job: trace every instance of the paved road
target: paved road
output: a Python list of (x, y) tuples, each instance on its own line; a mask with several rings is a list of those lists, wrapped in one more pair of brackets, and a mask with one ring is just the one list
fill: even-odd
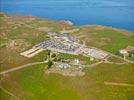
[(36, 62), (27, 64), (20, 66), (10, 69), (0, 72), (0, 75), (12, 72), (13, 71), (19, 70), (30, 66), (35, 65), (46, 63), (48, 62), (46, 61), (42, 62)]

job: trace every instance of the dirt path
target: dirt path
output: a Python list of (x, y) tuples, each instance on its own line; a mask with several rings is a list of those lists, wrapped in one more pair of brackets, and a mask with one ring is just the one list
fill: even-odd
[(18, 70), (25, 68), (30, 66), (35, 65), (46, 63), (48, 62), (46, 61), (42, 62), (36, 62), (27, 64), (20, 66), (10, 69), (0, 72), (0, 76), (1, 75), (12, 72)]
[(21, 100), (19, 98), (12, 93), (7, 90), (4, 88), (0, 86), (1, 90), (8, 94), (9, 95), (13, 97), (14, 97), (15, 100)]
[(105, 85), (109, 85), (118, 86), (125, 86), (130, 87), (134, 87), (134, 84), (121, 83), (111, 82), (104, 82)]
[(106, 60), (105, 59), (104, 63), (115, 64), (119, 65), (128, 64), (128, 62), (116, 63), (118, 62), (113, 62)]
[(99, 61), (101, 62), (94, 63), (88, 66), (89, 67), (94, 67), (102, 63), (103, 63), (103, 61)]

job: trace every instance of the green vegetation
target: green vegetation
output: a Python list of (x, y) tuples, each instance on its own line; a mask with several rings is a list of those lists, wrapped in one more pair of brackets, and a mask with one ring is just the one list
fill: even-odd
[(108, 51), (115, 54), (121, 49), (125, 48), (129, 45), (134, 46), (134, 35), (133, 31), (132, 33), (130, 32), (122, 31), (115, 29), (105, 27), (101, 26), (85, 26), (81, 27), (81, 29), (79, 33), (75, 33), (71, 35), (74, 35), (80, 39), (81, 40), (83, 40), (87, 42), (85, 43), (89, 46), (92, 46), (97, 47), (104, 50)]
[(4, 91), (0, 89), (0, 99), (3, 100), (10, 100), (10, 98), (13, 98), (8, 94), (4, 92)]
[(132, 61), (134, 61), (134, 57), (128, 57), (126, 58)]
[(79, 59), (80, 60), (82, 64), (87, 65), (89, 65), (95, 62), (96, 62), (96, 60), (94, 61), (90, 61), (90, 58), (89, 57), (85, 57), (81, 55), (74, 55), (68, 54), (60, 53), (57, 57), (61, 59), (62, 60), (66, 60), (70, 59), (74, 60), (75, 59)]
[(37, 28), (38, 26), (38, 28), (41, 27), (47, 27), (52, 31), (58, 32), (62, 30), (63, 29), (73, 29), (73, 26), (71, 26), (61, 21), (62, 22), (55, 21), (45, 20), (41, 19), (37, 19), (33, 21), (32, 21), (29, 23), (28, 24), (32, 25)]
[[(20, 55), (20, 53), (32, 47), (32, 46), (49, 38), (46, 33), (50, 31), (54, 32), (58, 32), (64, 29), (73, 29), (75, 26), (70, 26), (62, 22), (49, 21), (45, 20), (37, 19), (32, 20), (26, 17), (16, 16), (13, 17), (8, 15), (0, 14), (0, 67), (1, 65), (0, 71), (34, 62), (40, 62), (44, 61), (49, 60), (48, 64), (42, 64), (38, 65), (30, 66), (26, 68), (0, 76), (1, 80), (1, 87), (2, 87), (22, 100), (134, 100), (134, 87), (113, 86), (104, 84), (105, 81), (134, 84), (134, 64), (126, 64), (122, 65), (110, 64), (101, 64), (96, 66), (92, 68), (85, 68), (86, 75), (81, 77), (68, 77), (62, 76), (58, 74), (45, 74), (45, 70), (53, 65), (52, 61), (65, 61), (70, 60), (79, 59), (81, 64), (88, 66), (93, 63), (97, 62), (97, 60), (93, 61), (90, 61), (90, 58), (79, 55), (74, 55), (59, 53), (61, 54), (52, 54), (51, 56), (51, 51), (48, 50), (44, 51), (33, 57), (28, 59)], [(82, 40), (86, 41), (86, 45), (91, 46), (97, 47), (104, 50), (111, 52), (115, 54), (121, 49), (126, 47), (129, 45), (134, 46), (134, 36), (133, 32), (128, 32), (110, 28), (101, 26), (81, 26), (79, 32), (70, 33), (80, 39), (80, 42), (83, 43)], [(5, 100), (14, 100), (15, 98), (9, 95), (2, 90), (0, 90), (0, 99)], [(125, 62), (120, 59), (113, 57), (111, 57), (107, 60), (115, 62)], [(129, 57), (128, 59), (134, 60)], [(7, 15), (9, 17), (3, 17)], [(54, 59), (49, 59), (52, 57)]]
[(47, 69), (51, 68), (53, 64), (53, 62), (49, 60), (48, 62)]
[(122, 63), (126, 62), (122, 59), (115, 57), (111, 56), (113, 57), (108, 58), (108, 61), (118, 63)]
[(128, 57), (126, 58), (133, 61), (134, 61), (134, 53), (130, 52)]
[(51, 52), (50, 50), (45, 50), (47, 51), (47, 55), (50, 56)]
[(56, 54), (54, 52), (51, 56), (52, 58), (56, 57)]
[(11, 33), (7, 35), (9, 36), (6, 36), (13, 40), (17, 39), (19, 39), (17, 38), (22, 39), (32, 44), (32, 45), (36, 45), (35, 44), (43, 41), (49, 37), (45, 36), (48, 34), (41, 32), (40, 32), (35, 29), (31, 28), (27, 28), (19, 27), (21, 28), (14, 29), (10, 32)]
[[(63, 100), (61, 99), (68, 100), (72, 100), (77, 99), (79, 100), (77, 93), (70, 88), (69, 89), (66, 85), (65, 88), (63, 85), (65, 84), (62, 84), (64, 80), (63, 81), (60, 79), (65, 79), (61, 76), (57, 75), (51, 76), (45, 75), (43, 70), (45, 66), (48, 66), (43, 64), (42, 65), (36, 66), (32, 66), (28, 68), (21, 70), (23, 71), (12, 73), (13, 78), (14, 76), (14, 81), (19, 85), (21, 86), (23, 90), (26, 94), (25, 95), (21, 94), (23, 99), (24, 97), (27, 100), (43, 100), (41, 99), (50, 100)], [(4, 82), (3, 85), (7, 88), (10, 83), (8, 84), (7, 82), (6, 86), (5, 86)], [(18, 88), (16, 88), (15, 90), (16, 92)], [(17, 95), (18, 97), (18, 93), (14, 93)], [(11, 80), (10, 80), (11, 82), (13, 81)]]
[[(37, 66), (33, 66), (11, 73), (10, 77), (6, 77), (9, 79), (4, 79), (8, 81), (4, 81), (1, 83), (3, 87), (7, 89), (18, 97), (28, 100), (40, 100), (44, 99), (51, 100), (87, 100), (91, 99), (96, 100), (130, 100), (134, 98), (134, 93), (133, 95), (134, 88), (132, 87), (112, 86), (108, 85), (104, 85), (104, 82), (107, 81), (117, 82), (124, 83), (134, 84), (134, 75), (133, 77), (134, 71), (133, 73), (134, 68), (132, 64), (120, 65), (106, 64), (102, 64), (97, 66), (93, 68), (89, 68), (85, 69), (86, 73), (87, 73), (85, 76), (81, 77), (64, 77), (60, 75), (54, 74), (48, 75), (44, 73), (44, 67), (47, 67), (47, 65), (42, 64)], [(17, 91), (19, 91), (19, 95), (18, 93)], [(17, 85), (12, 85), (15, 84)]]
[[(0, 14), (0, 51), (0, 64), (1, 68), (0, 69), (1, 71), (4, 70), (22, 65), (32, 62), (40, 61), (44, 61), (47, 57), (47, 56), (46, 52), (43, 52), (36, 56), (30, 59), (28, 59), (24, 57), (21, 56), (20, 53), (27, 50), (36, 44), (41, 42), (44, 41), (49, 38), (47, 35), (47, 31), (52, 29), (52, 31), (57, 30), (61, 30), (64, 28), (68, 29), (72, 29), (73, 27), (66, 24), (62, 22), (58, 22), (48, 21), (38, 19), (32, 20), (27, 17), (15, 16), (11, 16), (3, 14)], [(37, 28), (43, 28), (41, 27), (45, 27), (45, 30), (40, 30)]]
[(22, 56), (18, 53), (12, 50), (6, 49), (2, 50), (1, 48), (0, 53), (0, 57), (1, 55), (0, 60), (0, 62), (1, 66), (0, 71), (15, 67), (23, 65), (29, 63), (36, 62), (40, 62), (48, 60), (47, 59), (47, 51), (44, 51), (35, 56), (31, 58), (27, 58)]

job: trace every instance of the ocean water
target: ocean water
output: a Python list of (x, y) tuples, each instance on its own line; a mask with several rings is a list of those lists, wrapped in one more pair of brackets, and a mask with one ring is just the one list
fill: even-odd
[(78, 26), (81, 25), (85, 25), (89, 24), (94, 25), (105, 25), (114, 27), (124, 29), (131, 31), (134, 31), (134, 0), (0, 0), (0, 11), (3, 12), (11, 14), (28, 15), (34, 16), (47, 19), (58, 20), (69, 20), (73, 22), (75, 26), (76, 25)]

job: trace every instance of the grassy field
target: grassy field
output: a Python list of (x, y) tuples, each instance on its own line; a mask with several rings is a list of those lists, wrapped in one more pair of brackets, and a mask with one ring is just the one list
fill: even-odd
[(108, 61), (116, 63), (122, 63), (126, 62), (122, 59), (115, 57), (112, 56), (108, 58)]
[(8, 50), (6, 48), (6, 52), (5, 50), (0, 50), (0, 57), (1, 55), (0, 59), (1, 65), (0, 71), (1, 71), (12, 68), (16, 67), (30, 63), (35, 62), (41, 62), (46, 60), (47, 58), (47, 51), (44, 51), (33, 57), (28, 59), (28, 58), (22, 56), (18, 53), (14, 51)]
[(9, 100), (9, 98), (13, 98), (12, 97), (0, 89), (0, 96), (1, 100)]
[(134, 32), (120, 31), (122, 30), (113, 29), (108, 27), (100, 26), (82, 26), (84, 27), (80, 27), (80, 32), (78, 33), (71, 34), (73, 35), (80, 39), (80, 40), (84, 40), (86, 43), (86, 45), (91, 46), (97, 47), (104, 50), (108, 51), (112, 53), (116, 53), (121, 49), (125, 48), (129, 45), (134, 46)]
[[(134, 84), (134, 75), (133, 77), (134, 72), (133, 71), (134, 69), (132, 64), (123, 65), (103, 64), (97, 66), (93, 68), (89, 68), (85, 69), (86, 73), (86, 75), (82, 77), (65, 77), (57, 74), (53, 74), (47, 75), (44, 73), (44, 69), (47, 65), (42, 64), (38, 66), (32, 66), (28, 68), (23, 69), (19, 71), (13, 72), (4, 77), (0, 85), (18, 97), (22, 99), (29, 100), (80, 100), (90, 100), (88, 99), (95, 100), (133, 100), (134, 98), (134, 87), (113, 86), (104, 85), (105, 80), (106, 81), (110, 81), (115, 82)], [(2, 100), (8, 100), (13, 97), (5, 97), (7, 98)], [(2, 98), (4, 98), (3, 95), (7, 95), (2, 93)]]
[[(2, 87), (22, 100), (134, 100), (134, 87), (116, 86), (105, 85), (104, 82), (107, 81), (123, 83), (134, 84), (134, 64), (117, 65), (113, 64), (103, 64), (96, 66), (92, 68), (88, 68), (84, 69), (87, 75), (80, 77), (67, 77), (57, 74), (52, 74), (48, 75), (43, 72), (47, 66), (46, 64), (42, 64), (38, 65), (30, 66), (29, 67), (7, 74), (0, 76), (0, 83), (1, 87)], [(28, 17), (18, 16), (12, 16), (0, 14), (0, 67), (1, 65), (0, 71), (15, 67), (29, 63), (34, 62), (38, 62), (43, 61), (47, 59), (47, 51), (42, 52), (30, 59), (20, 56), (20, 53), (32, 47), (32, 46), (49, 38), (47, 35), (47, 32), (50, 31), (58, 32), (64, 29), (71, 29), (75, 28), (62, 22), (58, 22), (39, 19), (33, 19)], [(71, 34), (75, 36), (81, 40), (84, 40), (88, 46), (94, 46), (99, 48), (113, 53), (117, 53), (119, 49), (125, 48), (126, 46), (130, 45), (134, 46), (134, 33), (132, 32), (123, 31), (106, 27), (100, 26), (84, 26), (80, 27), (80, 31), (76, 33)], [(79, 58), (82, 64), (88, 66), (96, 61), (91, 62), (89, 58), (78, 55), (72, 55), (59, 53), (57, 57), (63, 60), (69, 59), (73, 60)], [(0, 88), (0, 99), (5, 100), (14, 100), (16, 99), (5, 92)], [(111, 57), (113, 58), (109, 58), (110, 61), (118, 62), (122, 62), (120, 59)]]
[(69, 59), (70, 60), (79, 59), (80, 63), (84, 65), (89, 65), (93, 63), (97, 62), (97, 60), (92, 61), (91, 62), (89, 57), (85, 57), (81, 55), (74, 55), (68, 54), (60, 53), (57, 57), (64, 60), (68, 60)]
[[(37, 19), (31, 20), (31, 18), (22, 16), (13, 16), (2, 14), (0, 14), (0, 51), (0, 64), (1, 68), (0, 69), (1, 71), (4, 70), (15, 67), (32, 62), (41, 61), (46, 58), (46, 54), (47, 53), (43, 52), (36, 56), (30, 59), (20, 56), (20, 53), (27, 50), (36, 44), (44, 41), (48, 39), (47, 32), (48, 30), (55, 31), (60, 31), (64, 28), (68, 29), (72, 29), (73, 27), (69, 25), (62, 22), (49, 21), (40, 19)], [(40, 26), (42, 28), (44, 28), (44, 30), (39, 30)]]

